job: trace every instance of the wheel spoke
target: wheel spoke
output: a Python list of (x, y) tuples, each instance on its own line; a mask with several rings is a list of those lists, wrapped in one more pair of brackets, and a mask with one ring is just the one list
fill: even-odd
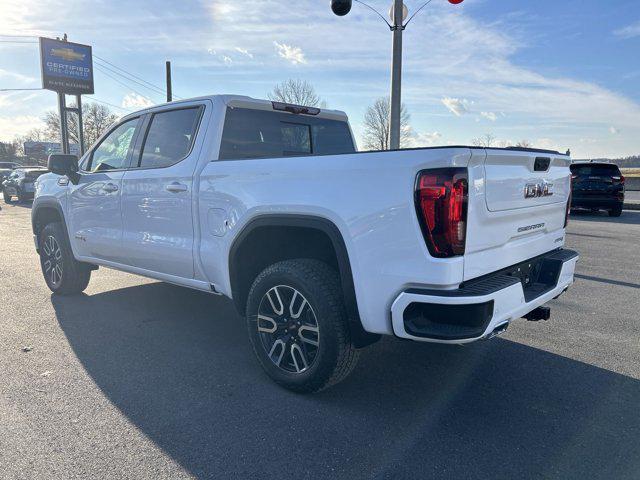
[(44, 263), (44, 265), (45, 273), (49, 273), (49, 272), (51, 269), (51, 260), (46, 260)]
[[(257, 319), (257, 325), (258, 331), (266, 333), (274, 333), (277, 329), (277, 325), (276, 321), (269, 317), (262, 315), (258, 314)], [(263, 325), (261, 325), (261, 322), (266, 322), (271, 324), (268, 328)]]
[[(268, 355), (273, 362), (278, 366), (280, 366), (280, 362), (281, 362), (283, 357), (286, 350), (286, 346), (284, 342), (280, 339), (279, 339), (274, 342), (274, 343)], [(278, 357), (275, 361), (273, 357), (275, 351), (277, 347), (280, 347), (280, 352)]]
[[(307, 303), (306, 299), (295, 290), (289, 306), (289, 310), (291, 317), (295, 319), (299, 318), (302, 313), (303, 310)], [(294, 313), (293, 308), (294, 310), (294, 304), (298, 296), (303, 299), (298, 310)]]
[(56, 285), (56, 270), (54, 267), (51, 271), (51, 280), (52, 284)]
[(300, 373), (308, 368), (308, 363), (304, 353), (300, 346), (295, 343), (291, 345), (290, 352), (296, 371), (296, 372)]
[[(278, 287), (275, 287), (269, 291), (266, 295), (269, 301), (274, 312), (278, 315), (282, 315), (284, 312), (284, 305), (278, 291)], [(277, 308), (272, 297), (272, 291), (276, 297), (278, 304)]]
[(58, 280), (61, 280), (62, 278), (62, 268), (59, 263), (55, 266), (55, 270), (57, 274), (58, 278)]
[[(300, 340), (311, 345), (315, 346), (319, 345), (319, 328), (315, 326), (305, 325), (304, 324), (299, 327), (298, 332), (298, 336)], [(305, 336), (305, 332), (311, 332), (312, 335), (309, 337)]]

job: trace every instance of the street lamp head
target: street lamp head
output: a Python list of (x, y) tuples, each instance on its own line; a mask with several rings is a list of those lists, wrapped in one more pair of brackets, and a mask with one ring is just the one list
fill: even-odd
[(459, 4), (463, 2), (463, 0), (448, 0), (449, 2), (450, 3), (455, 5)]
[(352, 5), (352, 0), (331, 0), (331, 8), (334, 14), (338, 16), (343, 16), (349, 13), (351, 9)]
[[(402, 19), (401, 23), (405, 22), (408, 16), (408, 7), (403, 3)], [(395, 24), (394, 19), (394, 3), (392, 2), (389, 12), (389, 18), (392, 24)]]

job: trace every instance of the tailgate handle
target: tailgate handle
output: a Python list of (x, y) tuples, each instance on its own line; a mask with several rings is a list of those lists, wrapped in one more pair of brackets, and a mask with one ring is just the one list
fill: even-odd
[(547, 171), (550, 165), (550, 163), (551, 159), (547, 157), (537, 157), (535, 160), (534, 167), (534, 171)]

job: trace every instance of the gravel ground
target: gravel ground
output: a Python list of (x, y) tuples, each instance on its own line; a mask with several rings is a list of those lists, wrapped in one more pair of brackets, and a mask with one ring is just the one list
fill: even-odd
[(351, 378), (332, 389), (313, 396), (296, 395), (278, 388), (263, 375), (252, 355), (243, 323), (229, 300), (105, 269), (95, 272), (85, 296), (52, 297), (43, 282), (31, 238), (28, 206), (3, 206), (0, 215), (0, 310), (0, 479), (151, 478), (348, 478), (452, 478), (457, 479), (568, 478), (637, 479), (640, 471), (640, 269), (640, 212), (624, 212), (620, 219), (578, 213), (569, 224), (568, 246), (582, 253), (575, 286), (552, 304), (552, 319), (547, 322), (515, 322), (503, 337), (463, 347), (417, 344), (388, 338), (365, 350)]

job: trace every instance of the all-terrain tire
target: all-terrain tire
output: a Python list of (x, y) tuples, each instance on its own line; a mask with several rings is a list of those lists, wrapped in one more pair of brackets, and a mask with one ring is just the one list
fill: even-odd
[(66, 232), (61, 223), (55, 222), (46, 225), (39, 235), (40, 262), (44, 278), (50, 290), (55, 293), (65, 295), (80, 293), (88, 286), (91, 274), (91, 267), (85, 263), (79, 262), (74, 258)]
[[(345, 379), (356, 365), (359, 353), (352, 343), (342, 291), (337, 272), (325, 263), (312, 259), (295, 259), (278, 262), (268, 267), (257, 276), (249, 292), (246, 311), (249, 336), (255, 353), (263, 369), (271, 379), (280, 385), (293, 391), (306, 393), (315, 392), (331, 386)], [(267, 293), (272, 292), (274, 288), (296, 292), (297, 299), (289, 302), (280, 299), (280, 310), (284, 311), (283, 317), (291, 317), (299, 307), (301, 300), (307, 301), (318, 330), (318, 344), (315, 348), (313, 360), (309, 362), (309, 367), (297, 372), (299, 363), (294, 360), (296, 371), (288, 371), (277, 364), (269, 354), (264, 336), (258, 329), (258, 312), (263, 306)], [(294, 333), (294, 339), (289, 338), (287, 342), (297, 342), (302, 347), (309, 347), (304, 338), (296, 337)], [(292, 322), (290, 318), (279, 318), (278, 322)], [(292, 343), (290, 353), (292, 360), (294, 355)], [(268, 321), (268, 326), (277, 323)], [(281, 349), (285, 353), (285, 345)]]

